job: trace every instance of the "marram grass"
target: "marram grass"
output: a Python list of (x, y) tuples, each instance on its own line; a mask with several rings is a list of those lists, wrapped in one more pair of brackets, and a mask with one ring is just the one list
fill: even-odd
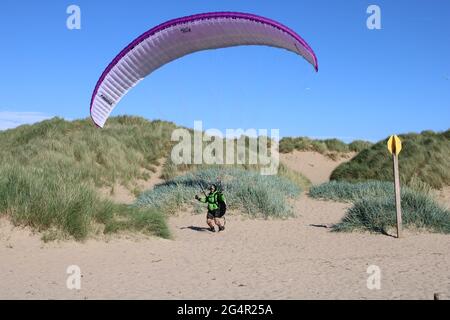
[[(333, 229), (337, 231), (368, 230), (369, 231), (386, 233), (388, 229), (396, 227), (396, 213), (394, 191), (394, 185), (390, 182), (370, 181), (357, 183), (341, 182), (334, 181), (317, 186), (313, 186), (310, 190), (309, 195), (314, 198), (350, 202), (354, 205), (347, 212), (342, 221), (335, 225)], [(418, 229), (426, 229), (427, 231), (441, 233), (450, 233), (450, 211), (442, 207), (435, 201), (431, 195), (408, 187), (403, 187), (401, 193), (401, 199), (403, 226), (407, 228)]]
[(292, 209), (287, 203), (286, 199), (296, 197), (301, 191), (298, 185), (291, 181), (285, 178), (277, 176), (262, 176), (258, 171), (239, 169), (241, 168), (218, 168), (202, 169), (192, 171), (156, 186), (151, 190), (144, 193), (136, 200), (135, 206), (153, 208), (170, 214), (175, 212), (181, 208), (186, 204), (195, 204), (193, 195), (201, 193), (201, 186), (206, 189), (210, 183), (217, 183), (218, 177), (221, 181), (230, 209), (238, 209), (251, 216), (256, 217), (275, 217), (280, 218), (289, 217), (294, 215)]

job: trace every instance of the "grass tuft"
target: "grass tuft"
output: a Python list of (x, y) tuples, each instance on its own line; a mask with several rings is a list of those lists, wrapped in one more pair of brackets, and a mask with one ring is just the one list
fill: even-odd
[[(333, 231), (351, 231), (356, 229), (387, 233), (389, 228), (394, 228), (396, 225), (396, 214), (394, 192), (394, 185), (390, 182), (384, 182), (374, 181), (355, 183), (333, 181), (321, 185), (312, 187), (309, 193), (311, 197), (339, 201), (352, 202), (353, 206), (347, 211), (346, 215), (341, 222), (334, 226)], [(401, 200), (403, 225), (407, 228), (425, 229), (432, 232), (445, 233), (450, 233), (450, 211), (439, 206), (430, 194), (422, 191), (412, 189), (408, 187), (403, 187), (401, 193)]]
[(300, 192), (300, 188), (294, 183), (284, 178), (277, 176), (261, 176), (259, 172), (234, 168), (217, 168), (201, 169), (193, 171), (156, 186), (151, 190), (144, 193), (136, 200), (135, 205), (139, 207), (155, 208), (160, 211), (170, 214), (174, 213), (186, 204), (195, 204), (193, 199), (195, 194), (200, 194), (201, 191), (200, 184), (205, 188), (211, 183), (215, 183), (219, 177), (222, 183), (229, 208), (242, 210), (247, 214), (254, 217), (276, 217), (280, 218), (293, 216), (292, 208), (286, 203), (286, 197), (296, 197)]

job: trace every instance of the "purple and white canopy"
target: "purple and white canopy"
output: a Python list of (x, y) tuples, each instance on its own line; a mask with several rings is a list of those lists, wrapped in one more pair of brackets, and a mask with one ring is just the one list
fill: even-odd
[(174, 19), (154, 27), (137, 38), (118, 54), (103, 72), (94, 89), (91, 100), (90, 108), (91, 118), (97, 126), (103, 127), (112, 110), (127, 92), (144, 78), (155, 70), (171, 61), (191, 53), (204, 50), (244, 45), (263, 45), (287, 49), (303, 57), (318, 71), (318, 64), (316, 56), (310, 46), (296, 33), (287, 27), (273, 20), (252, 14), (232, 12), (215, 12), (195, 15)]

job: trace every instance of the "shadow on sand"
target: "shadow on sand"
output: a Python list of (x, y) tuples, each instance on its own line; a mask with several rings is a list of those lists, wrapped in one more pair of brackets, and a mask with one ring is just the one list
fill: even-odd
[(200, 232), (209, 231), (209, 228), (205, 227), (189, 226), (187, 227), (182, 227), (180, 228), (181, 230), (186, 229), (191, 229), (191, 230)]
[(321, 228), (325, 228), (329, 229), (333, 228), (334, 225), (332, 224), (309, 224), (309, 226), (314, 227)]
[[(334, 229), (332, 228), (336, 225), (332, 224), (309, 224), (309, 226), (319, 228)], [(396, 238), (398, 237), (394, 234), (391, 234), (386, 231), (383, 229), (376, 230), (386, 236)]]

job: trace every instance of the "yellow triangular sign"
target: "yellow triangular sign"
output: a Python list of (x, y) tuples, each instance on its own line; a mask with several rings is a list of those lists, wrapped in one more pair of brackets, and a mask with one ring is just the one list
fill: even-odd
[(392, 154), (398, 155), (400, 152), (402, 148), (402, 144), (400, 138), (396, 135), (392, 135), (388, 140), (387, 145), (389, 152)]

